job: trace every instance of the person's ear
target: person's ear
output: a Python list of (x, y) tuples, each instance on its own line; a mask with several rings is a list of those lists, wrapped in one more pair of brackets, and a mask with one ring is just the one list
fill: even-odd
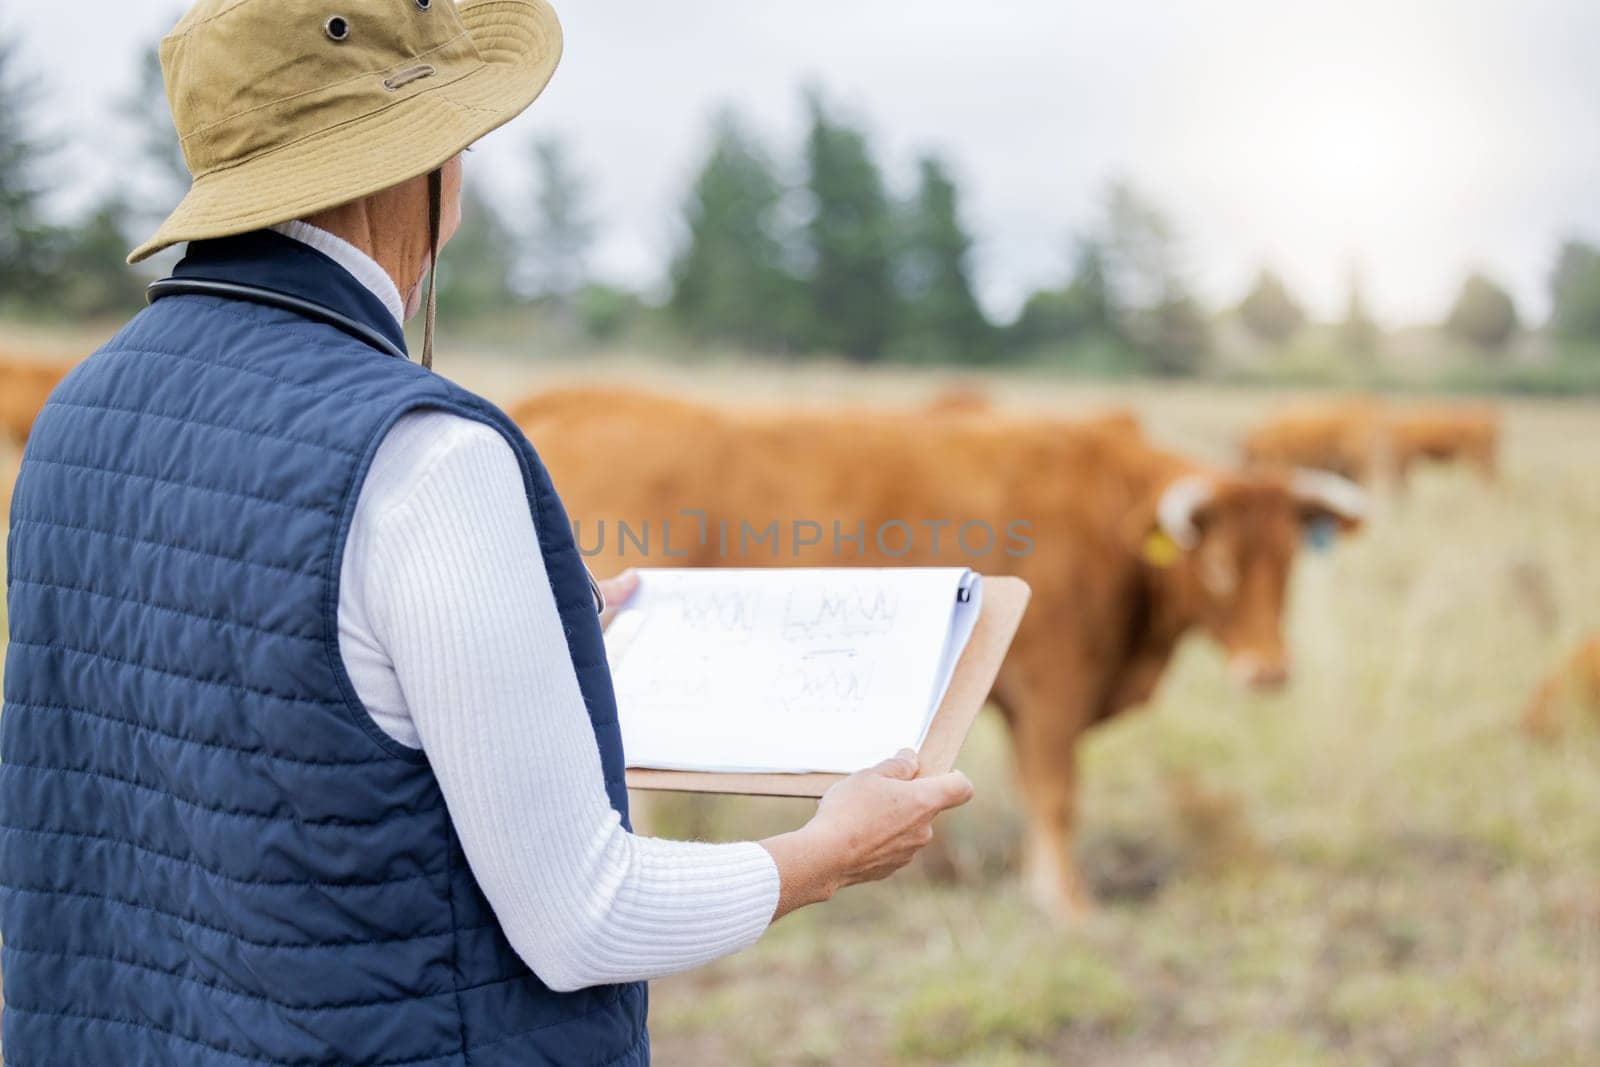
[(446, 163), (442, 169), (443, 178), (442, 189), (440, 243), (441, 250), (459, 230), (463, 219), (463, 200), (464, 176), (463, 155), (459, 154)]

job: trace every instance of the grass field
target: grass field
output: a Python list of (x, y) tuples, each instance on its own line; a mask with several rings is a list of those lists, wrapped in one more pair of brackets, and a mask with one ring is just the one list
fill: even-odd
[[(1509, 402), (1503, 481), (1487, 488), (1462, 470), (1425, 471), (1406, 499), (1386, 500), (1367, 532), (1327, 554), (1301, 558), (1290, 625), (1298, 676), (1282, 696), (1246, 697), (1227, 687), (1218, 653), (1200, 637), (1186, 642), (1152, 705), (1098, 730), (1086, 748), (1081, 859), (1104, 904), (1081, 928), (1056, 932), (1029, 908), (1014, 885), (1018, 826), (1001, 723), (987, 716), (963, 757), (980, 797), (942, 824), (942, 859), (782, 921), (756, 948), (698, 973), (654, 984), (652, 1020), (659, 1064), (747, 1064), (1600, 1064), (1600, 730), (1577, 731), (1552, 748), (1530, 744), (1514, 728), (1522, 704), (1542, 673), (1585, 632), (1600, 629), (1600, 403)], [(1061, 413), (1113, 403), (1136, 407), (1156, 440), (1225, 462), (1240, 429), (1286, 396), (1262, 390), (1135, 385), (1087, 388), (1049, 380), (1001, 379), (992, 388), (1000, 401)], [(934, 380), (811, 369), (654, 368), (615, 364), (602, 373), (720, 396), (911, 404), (936, 387)], [(666, 799), (649, 803), (654, 830), (730, 839), (767, 833), (803, 822), (806, 803)], [(455, 364), (441, 366), (498, 400), (581, 372), (484, 360)]]

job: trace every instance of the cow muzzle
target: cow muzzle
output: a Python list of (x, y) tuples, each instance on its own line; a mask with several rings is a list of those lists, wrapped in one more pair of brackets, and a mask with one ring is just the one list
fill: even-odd
[(1284, 655), (1265, 655), (1258, 653), (1239, 653), (1229, 658), (1229, 675), (1235, 684), (1256, 692), (1269, 692), (1282, 689), (1290, 679), (1290, 664)]

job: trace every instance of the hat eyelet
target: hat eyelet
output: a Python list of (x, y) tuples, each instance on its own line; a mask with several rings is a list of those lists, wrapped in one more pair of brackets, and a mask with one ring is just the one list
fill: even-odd
[(324, 31), (328, 38), (336, 43), (341, 43), (348, 39), (350, 32), (349, 20), (342, 15), (335, 15), (328, 18), (324, 25)]
[(431, 10), (431, 6), (432, 0), (414, 0), (415, 5), (421, 12), (427, 12)]

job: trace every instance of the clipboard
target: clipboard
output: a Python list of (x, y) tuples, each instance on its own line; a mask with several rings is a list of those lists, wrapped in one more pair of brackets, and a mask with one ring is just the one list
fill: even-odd
[[(945, 696), (931, 721), (919, 753), (921, 775), (941, 774), (953, 769), (962, 745), (989, 695), (1024, 614), (1031, 592), (1026, 582), (1013, 576), (983, 576), (981, 608), (970, 638), (958, 661)], [(846, 775), (833, 773), (717, 773), (628, 768), (625, 782), (630, 789), (641, 790), (761, 796), (818, 797)]]

